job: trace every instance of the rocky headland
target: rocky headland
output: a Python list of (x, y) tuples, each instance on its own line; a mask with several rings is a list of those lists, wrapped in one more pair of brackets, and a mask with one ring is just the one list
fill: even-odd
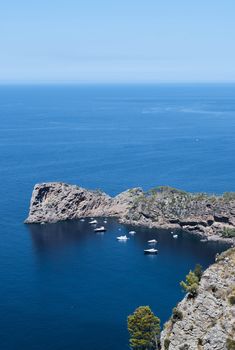
[(233, 248), (223, 253), (216, 259), (216, 263), (210, 266), (203, 274), (199, 285), (197, 296), (193, 298), (188, 295), (180, 302), (174, 310), (174, 313), (170, 320), (165, 324), (164, 329), (161, 334), (161, 349), (166, 350), (235, 350), (235, 249)]
[(145, 192), (140, 188), (136, 188), (128, 190), (114, 197), (111, 197), (105, 193), (98, 190), (93, 191), (82, 188), (78, 186), (55, 182), (50, 183), (44, 183), (35, 185), (32, 195), (29, 214), (26, 223), (52, 223), (64, 220), (73, 219), (78, 219), (82, 217), (89, 217), (108, 216), (117, 217), (121, 222), (133, 225), (140, 225), (151, 227), (170, 229), (181, 229), (198, 234), (207, 239), (212, 240), (224, 240), (235, 243), (235, 193), (226, 193), (220, 196), (212, 195), (208, 195), (204, 193), (190, 193), (168, 187), (158, 187), (149, 191)]
[[(219, 196), (189, 193), (168, 187), (159, 187), (146, 192), (139, 188), (128, 190), (114, 197), (108, 195), (100, 191), (92, 191), (76, 186), (60, 183), (44, 183), (35, 185), (32, 195), (29, 214), (26, 223), (52, 223), (64, 220), (103, 216), (108, 217), (116, 217), (122, 222), (127, 224), (169, 229), (181, 229), (201, 235), (204, 239), (213, 240), (225, 240), (235, 244), (235, 193), (229, 193)], [(197, 294), (193, 297), (187, 294), (174, 310), (172, 317), (165, 325), (161, 335), (161, 350), (235, 350), (235, 248), (231, 248), (216, 258), (216, 262), (207, 269), (203, 274), (197, 289)]]

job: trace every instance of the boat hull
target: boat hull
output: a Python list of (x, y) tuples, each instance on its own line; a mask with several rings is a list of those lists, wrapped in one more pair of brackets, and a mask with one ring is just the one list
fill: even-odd
[(144, 254), (149, 255), (154, 255), (158, 253), (157, 249), (156, 251), (152, 251), (144, 250)]

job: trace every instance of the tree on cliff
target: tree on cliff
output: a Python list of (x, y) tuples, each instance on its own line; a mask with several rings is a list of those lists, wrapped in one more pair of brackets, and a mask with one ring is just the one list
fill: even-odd
[(200, 264), (196, 264), (196, 265), (193, 272), (194, 272), (194, 273), (198, 278), (200, 282), (203, 272), (202, 266)]
[(186, 276), (186, 280), (180, 282), (181, 287), (188, 293), (189, 293), (189, 296), (194, 297), (197, 295), (198, 286), (202, 276), (203, 272), (202, 266), (200, 264), (196, 264), (194, 271), (190, 271), (188, 275)]
[(180, 285), (191, 297), (195, 297), (197, 294), (198, 287), (199, 283), (199, 279), (195, 273), (195, 272), (190, 271), (188, 275), (186, 277), (186, 281), (181, 281)]
[(134, 313), (128, 317), (128, 330), (130, 334), (130, 345), (131, 349), (136, 350), (154, 350), (159, 349), (160, 327), (160, 319), (154, 315), (149, 306), (141, 306), (136, 309)]

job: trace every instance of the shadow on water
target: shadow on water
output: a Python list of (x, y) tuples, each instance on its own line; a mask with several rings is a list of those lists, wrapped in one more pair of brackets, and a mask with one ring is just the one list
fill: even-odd
[[(87, 218), (84, 222), (77, 220), (73, 220), (65, 221), (53, 224), (33, 224), (27, 225), (28, 230), (29, 230), (34, 247), (37, 253), (47, 252), (51, 252), (54, 250), (65, 248), (65, 247), (75, 245), (81, 245), (87, 240), (91, 239), (91, 234), (94, 234), (95, 225), (88, 225), (89, 219)], [(109, 219), (108, 227), (109, 231), (113, 231), (117, 227), (117, 223), (115, 219)], [(104, 219), (100, 219), (99, 222), (102, 223)]]

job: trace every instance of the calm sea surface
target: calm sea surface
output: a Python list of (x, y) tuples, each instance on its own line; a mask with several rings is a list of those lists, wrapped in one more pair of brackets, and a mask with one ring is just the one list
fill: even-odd
[[(126, 329), (126, 318), (137, 306), (148, 304), (163, 322), (170, 316), (172, 308), (183, 296), (178, 283), (195, 263), (199, 262), (205, 267), (213, 261), (215, 253), (226, 249), (224, 245), (213, 243), (203, 243), (196, 237), (180, 232), (177, 240), (173, 240), (171, 232), (157, 230), (137, 229), (137, 234), (125, 243), (116, 241), (116, 235), (129, 231), (131, 227), (120, 225), (114, 220), (108, 220), (108, 231), (103, 235), (95, 234), (87, 222), (72, 221), (50, 225), (24, 225), (23, 221), (27, 214), (32, 187), (35, 183), (49, 181), (63, 181), (94, 189), (100, 188), (112, 195), (131, 187), (140, 186), (146, 189), (159, 185), (169, 185), (191, 191), (217, 193), (235, 190), (235, 85), (201, 86), (172, 85), (154, 86), (0, 86), (0, 267), (0, 348), (4, 350), (115, 350), (128, 349), (128, 335)], [(158, 238), (158, 256), (145, 256), (143, 252), (147, 239)]]

